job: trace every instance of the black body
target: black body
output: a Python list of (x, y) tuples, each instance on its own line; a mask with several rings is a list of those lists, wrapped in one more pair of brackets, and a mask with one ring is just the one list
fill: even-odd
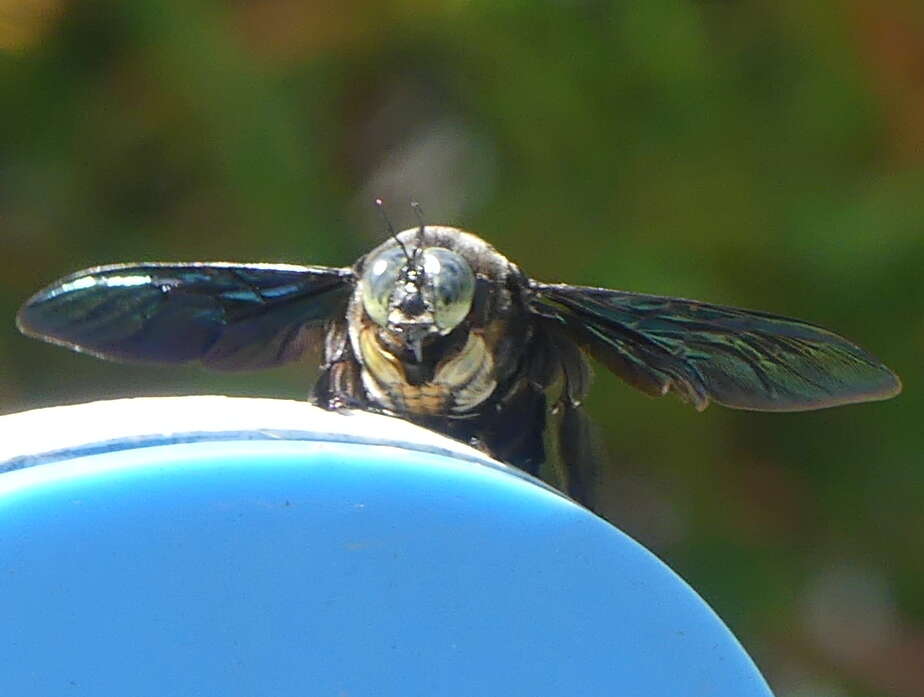
[(536, 475), (546, 458), (543, 436), (549, 411), (558, 413), (560, 460), (564, 467), (563, 487), (580, 502), (594, 504), (594, 457), (581, 404), (589, 386), (588, 353), (637, 389), (656, 396), (674, 391), (701, 411), (712, 401), (734, 408), (785, 411), (813, 409), (891, 397), (900, 391), (899, 379), (877, 359), (854, 344), (819, 327), (793, 319), (681, 299), (534, 281), (482, 239), (454, 227), (424, 226), (398, 234), (348, 268), (229, 263), (125, 264), (87, 269), (60, 280), (26, 301), (17, 320), (23, 333), (106, 359), (147, 363), (197, 362), (217, 370), (250, 370), (295, 360), (307, 346), (324, 341), (324, 361), (311, 399), (328, 409), (359, 408), (394, 414), (468, 443)]

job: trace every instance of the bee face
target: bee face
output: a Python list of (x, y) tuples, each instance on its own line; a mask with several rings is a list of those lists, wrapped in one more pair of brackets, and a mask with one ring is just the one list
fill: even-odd
[[(364, 264), (359, 283), (359, 294), (363, 309), (368, 317), (390, 334), (390, 338), (404, 344), (421, 360), (423, 342), (429, 338), (447, 335), (463, 322), (470, 312), (475, 291), (475, 276), (470, 264), (463, 256), (445, 247), (433, 246), (400, 246), (396, 245), (374, 251)], [(405, 237), (417, 234), (413, 229), (400, 234)]]

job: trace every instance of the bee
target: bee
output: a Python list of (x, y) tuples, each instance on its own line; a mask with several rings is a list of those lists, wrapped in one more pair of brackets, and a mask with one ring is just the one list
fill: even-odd
[(590, 386), (589, 356), (635, 388), (654, 397), (673, 392), (700, 411), (713, 402), (731, 408), (770, 411), (800, 411), (889, 398), (902, 389), (898, 377), (869, 352), (830, 331), (796, 319), (686, 299), (534, 280), (480, 237), (455, 227), (421, 224), (392, 236), (348, 268), (257, 263), (125, 263), (85, 269), (56, 281), (30, 298), (18, 312), (17, 325), (24, 334), (108, 360), (153, 364), (198, 363), (213, 370), (238, 371), (272, 367), (295, 360), (309, 347), (323, 345), (323, 360), (310, 400), (327, 409), (359, 408), (397, 416), (471, 444), (536, 476), (546, 459), (545, 431), (550, 412), (557, 412), (561, 488), (583, 504), (593, 507), (598, 473), (582, 403)]

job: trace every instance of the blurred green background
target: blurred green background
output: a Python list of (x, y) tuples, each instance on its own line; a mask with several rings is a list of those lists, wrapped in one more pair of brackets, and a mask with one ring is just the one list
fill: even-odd
[(700, 415), (674, 399), (649, 400), (599, 369), (590, 405), (605, 437), (612, 464), (606, 503), (608, 516), (670, 563), (713, 605), (755, 657), (779, 696), (924, 695), (924, 397), (922, 391), (924, 223), (924, 5), (914, 0), (735, 1), (472, 0), (314, 3), (306, 0), (73, 2), (66, 0), (0, 0), (0, 412), (114, 396), (216, 392), (302, 398), (312, 382), (312, 362), (266, 373), (216, 376), (192, 369), (134, 368), (109, 364), (20, 337), (12, 324), (17, 307), (29, 294), (64, 273), (95, 264), (135, 260), (239, 260), (346, 265), (383, 238), (371, 199), (383, 196), (398, 228), (413, 224), (409, 199), (421, 200), (429, 222), (460, 225), (487, 238), (533, 277), (697, 298), (796, 316), (831, 327), (873, 350), (903, 377), (906, 392), (894, 401), (802, 414), (759, 414), (711, 408)]

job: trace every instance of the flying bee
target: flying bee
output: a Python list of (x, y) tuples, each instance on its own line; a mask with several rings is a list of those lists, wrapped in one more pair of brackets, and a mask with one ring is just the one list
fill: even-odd
[(672, 391), (701, 411), (713, 402), (732, 408), (771, 411), (808, 410), (892, 397), (902, 389), (898, 377), (870, 353), (832, 332), (799, 320), (691, 300), (533, 280), (483, 239), (457, 228), (422, 223), (395, 235), (348, 267), (225, 263), (128, 263), (85, 269), (55, 282), (29, 299), (18, 312), (18, 328), (25, 334), (108, 360), (154, 364), (199, 363), (209, 369), (233, 371), (272, 367), (297, 359), (308, 346), (323, 344), (323, 362), (310, 400), (327, 409), (360, 408), (398, 416), (471, 444), (534, 475), (546, 459), (544, 435), (549, 410), (558, 412), (558, 450), (564, 476), (558, 484), (579, 501), (594, 505), (595, 460), (582, 403), (589, 387), (588, 355), (634, 387), (656, 397)]

